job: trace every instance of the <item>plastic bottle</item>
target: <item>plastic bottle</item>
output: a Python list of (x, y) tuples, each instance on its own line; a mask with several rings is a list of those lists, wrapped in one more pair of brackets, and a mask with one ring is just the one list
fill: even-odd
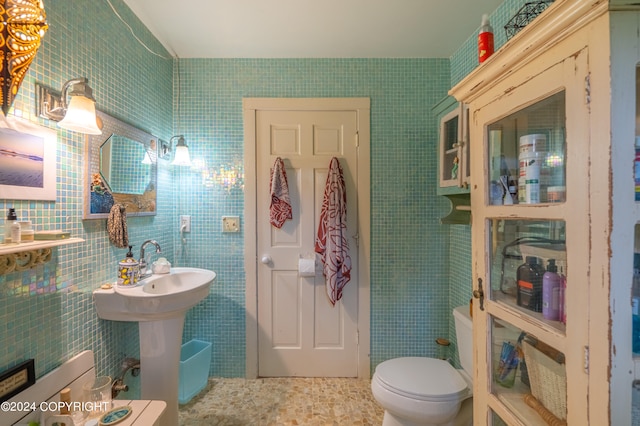
[(484, 14), (482, 18), (481, 26), (478, 37), (478, 58), (480, 63), (484, 62), (484, 61), (494, 53), (494, 42), (493, 29), (490, 25), (488, 15)]
[(4, 243), (12, 243), (12, 225), (17, 222), (17, 217), (14, 208), (9, 208), (6, 220), (5, 219), (4, 234)]
[(640, 136), (636, 136), (635, 145), (635, 151), (634, 170), (635, 192), (635, 201), (640, 201)]
[(562, 285), (562, 278), (557, 272), (557, 267), (555, 263), (555, 259), (549, 259), (546, 272), (544, 273), (542, 283), (542, 312), (545, 319), (556, 321), (560, 321), (560, 293)]
[(12, 244), (13, 243), (20, 243), (21, 241), (21, 226), (19, 222), (17, 221), (12, 221), (11, 226), (10, 236)]
[(638, 269), (634, 269), (632, 292), (632, 351), (635, 353), (640, 353), (640, 272)]
[(561, 278), (561, 285), (560, 289), (559, 312), (560, 321), (564, 324), (566, 324), (566, 285), (567, 281), (561, 266), (560, 276)]
[(534, 256), (527, 256), (524, 264), (519, 266), (516, 273), (517, 279), (517, 304), (530, 310), (537, 312), (542, 312), (542, 280), (544, 273), (544, 269), (538, 263), (538, 258)]

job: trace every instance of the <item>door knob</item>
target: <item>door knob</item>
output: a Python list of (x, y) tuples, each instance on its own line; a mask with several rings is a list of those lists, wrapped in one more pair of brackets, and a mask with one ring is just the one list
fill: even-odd
[(261, 259), (261, 261), (262, 263), (267, 265), (271, 263), (272, 263), (272, 258), (268, 255), (264, 255)]
[(482, 279), (478, 277), (478, 289), (473, 291), (473, 297), (479, 299), (480, 305), (480, 310), (484, 310), (484, 305), (483, 307), (484, 301), (484, 293), (482, 285)]

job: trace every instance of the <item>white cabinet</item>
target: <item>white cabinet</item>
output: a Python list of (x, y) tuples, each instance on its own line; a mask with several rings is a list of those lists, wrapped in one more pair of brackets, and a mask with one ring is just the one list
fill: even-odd
[[(439, 123), (439, 194), (456, 193), (468, 193), (470, 175), (468, 127), (468, 109), (461, 103), (448, 96), (433, 108)], [(449, 187), (450, 191), (442, 190)]]
[(433, 112), (439, 124), (438, 131), (438, 195), (442, 195), (448, 198), (452, 204), (451, 212), (440, 220), (442, 224), (470, 224), (470, 201), (469, 194), (470, 172), (470, 152), (468, 118), (468, 108), (462, 103), (451, 97), (447, 97), (442, 100), (433, 108)]
[[(543, 425), (544, 409), (533, 408), (527, 402), (537, 403), (570, 425), (614, 425), (631, 424), (633, 364), (631, 345), (631, 286), (633, 275), (634, 227), (640, 220), (640, 207), (634, 200), (633, 164), (636, 129), (636, 66), (640, 60), (640, 13), (628, 6), (621, 12), (610, 11), (608, 3), (595, 0), (556, 0), (549, 8), (449, 92), (470, 108), (472, 241), (474, 289), (474, 312), (474, 424)], [(495, 196), (496, 183), (503, 177), (517, 183), (517, 194), (508, 200)], [(554, 274), (562, 275), (560, 281), (554, 283)]]

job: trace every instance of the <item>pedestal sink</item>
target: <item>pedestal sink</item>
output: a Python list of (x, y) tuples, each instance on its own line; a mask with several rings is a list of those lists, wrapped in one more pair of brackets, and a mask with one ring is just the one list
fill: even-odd
[(162, 426), (178, 426), (178, 405), (179, 367), (183, 328), (186, 311), (208, 296), (210, 287), (216, 276), (214, 272), (205, 269), (177, 267), (171, 269), (170, 274), (154, 275), (142, 280), (138, 286), (127, 288), (115, 286), (110, 289), (99, 289), (94, 291), (93, 297), (98, 315), (102, 319), (118, 321), (139, 321), (141, 373), (141, 399), (166, 400), (167, 407), (162, 420)]

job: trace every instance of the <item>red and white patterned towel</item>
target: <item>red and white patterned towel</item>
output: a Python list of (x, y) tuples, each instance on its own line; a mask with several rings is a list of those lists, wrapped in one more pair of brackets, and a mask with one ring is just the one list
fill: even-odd
[(292, 219), (292, 210), (286, 174), (285, 166), (282, 159), (279, 156), (275, 161), (274, 165), (271, 171), (270, 182), (270, 194), (271, 198), (270, 207), (270, 223), (277, 228), (281, 228), (287, 219)]
[(349, 254), (347, 235), (347, 222), (346, 189), (342, 169), (338, 160), (335, 156), (331, 160), (325, 188), (319, 224), (315, 244), (315, 252), (319, 254), (323, 263), (323, 270), (325, 277), (327, 294), (332, 305), (341, 299), (344, 286), (350, 281), (351, 261)]

